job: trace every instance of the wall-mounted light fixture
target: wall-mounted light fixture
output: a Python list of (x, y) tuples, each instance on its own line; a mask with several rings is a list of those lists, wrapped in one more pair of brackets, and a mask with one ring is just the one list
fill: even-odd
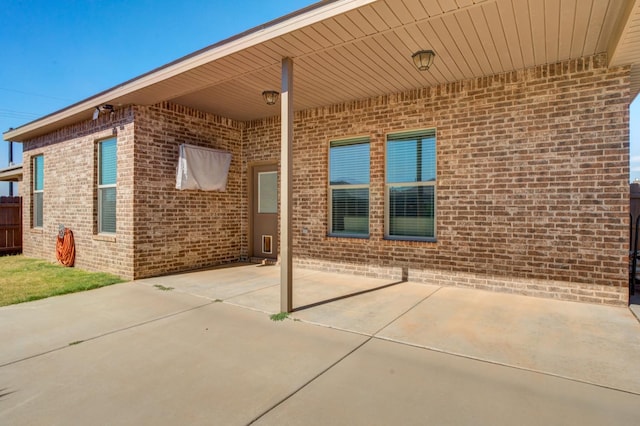
[(432, 50), (420, 50), (412, 55), (412, 58), (415, 65), (420, 71), (424, 71), (428, 70), (433, 63), (435, 56), (435, 52)]
[(274, 105), (278, 100), (279, 96), (279, 92), (270, 90), (262, 92), (262, 96), (267, 105)]
[(114, 109), (113, 105), (109, 104), (104, 104), (104, 105), (96, 107), (93, 113), (93, 120), (96, 120), (99, 116), (101, 112), (107, 112), (113, 113)]

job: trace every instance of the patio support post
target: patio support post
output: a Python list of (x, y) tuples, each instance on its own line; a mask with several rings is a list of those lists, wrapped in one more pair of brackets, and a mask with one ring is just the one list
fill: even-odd
[(282, 58), (281, 119), (281, 146), (280, 169), (281, 178), (280, 217), (281, 293), (281, 312), (292, 312), (292, 305), (293, 273), (292, 262), (292, 176), (293, 160), (292, 162), (293, 128), (293, 62), (291, 58)]

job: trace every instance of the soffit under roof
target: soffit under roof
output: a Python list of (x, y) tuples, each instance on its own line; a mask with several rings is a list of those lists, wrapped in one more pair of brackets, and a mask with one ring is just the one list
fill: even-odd
[[(76, 105), (5, 134), (6, 140), (25, 140), (82, 119), (89, 119), (95, 106), (105, 103), (117, 105), (138, 104), (147, 105), (170, 101), (237, 120), (246, 121), (279, 114), (278, 106), (266, 106), (261, 97), (262, 90), (279, 90), (282, 57), (291, 57), (294, 61), (294, 109), (300, 110), (515, 70), (605, 52), (609, 53), (611, 65), (632, 65), (632, 99), (640, 90), (640, 41), (640, 0), (337, 0), (316, 5), (305, 12), (271, 26), (252, 31), (229, 43), (216, 45)], [(410, 54), (421, 49), (433, 49), (437, 56), (429, 72), (420, 72), (413, 65)]]
[(626, 2), (622, 18), (619, 25), (610, 38), (608, 52), (611, 66), (618, 66), (631, 64), (631, 99), (635, 98), (640, 91), (640, 1), (636, 0)]

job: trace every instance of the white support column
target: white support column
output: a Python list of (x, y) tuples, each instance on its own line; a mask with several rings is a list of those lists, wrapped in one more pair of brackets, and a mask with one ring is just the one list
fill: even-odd
[(293, 151), (292, 147), (293, 143), (293, 60), (289, 58), (282, 58), (281, 119), (281, 145), (280, 168), (281, 173), (280, 216), (281, 294), (281, 312), (291, 312), (293, 307), (292, 299), (293, 281), (292, 246), (292, 173), (293, 164), (292, 157)]

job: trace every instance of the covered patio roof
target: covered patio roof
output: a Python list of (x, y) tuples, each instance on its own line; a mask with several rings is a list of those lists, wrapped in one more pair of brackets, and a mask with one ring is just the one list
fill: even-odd
[[(91, 119), (95, 107), (111, 103), (116, 109), (130, 104), (151, 105), (168, 101), (242, 121), (277, 115), (279, 111), (266, 105), (261, 98), (262, 91), (280, 89), (282, 57), (292, 58), (296, 67), (294, 111), (511, 71), (606, 52), (610, 66), (631, 65), (631, 101), (640, 91), (640, 0), (548, 0), (544, 2), (513, 0), (330, 0), (321, 2), (213, 45), (56, 112), (4, 133), (4, 140), (25, 141), (78, 121)], [(429, 72), (419, 72), (412, 63), (411, 54), (422, 49), (433, 49), (437, 56)]]

